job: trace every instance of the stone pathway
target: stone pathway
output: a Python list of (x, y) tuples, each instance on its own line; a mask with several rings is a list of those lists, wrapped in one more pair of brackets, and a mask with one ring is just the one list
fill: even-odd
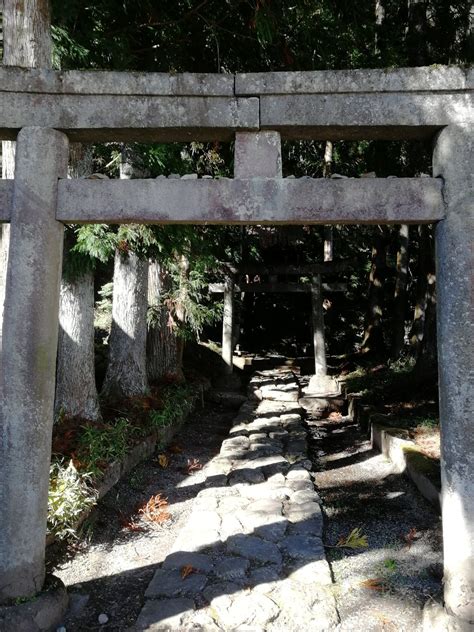
[(332, 590), (331, 576), (322, 542), (322, 515), (318, 497), (309, 474), (311, 463), (307, 458), (307, 432), (298, 403), (299, 387), (296, 378), (288, 369), (259, 372), (250, 383), (251, 399), (242, 405), (227, 439), (223, 443), (220, 452), (198, 475), (204, 486), (195, 499), (191, 515), (169, 554), (155, 574), (146, 592), (146, 602), (132, 630), (137, 631), (178, 630), (183, 632), (194, 630), (217, 631), (237, 630), (241, 632), (329, 630), (338, 625), (338, 616)]

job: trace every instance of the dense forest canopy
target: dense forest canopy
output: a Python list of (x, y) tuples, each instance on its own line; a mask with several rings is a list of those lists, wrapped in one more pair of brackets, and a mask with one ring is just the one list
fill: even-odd
[[(436, 281), (433, 226), (157, 226), (67, 225), (60, 296), (50, 500), (50, 531), (69, 536), (78, 514), (60, 516), (63, 480), (81, 485), (78, 492), (82, 506), (96, 502), (87, 490), (90, 478), (100, 477), (110, 463), (120, 460), (131, 446), (189, 412), (193, 400), (202, 395), (200, 378), (210, 366), (230, 383), (232, 362), (221, 357), (223, 301), (209, 293), (210, 282), (273, 282), (271, 273), (239, 274), (239, 265), (294, 266), (342, 260), (346, 265), (323, 278), (323, 282), (345, 283), (343, 291), (318, 294), (323, 350), (331, 374), (384, 372), (400, 370), (411, 393), (402, 401), (399, 390), (388, 404), (397, 416), (405, 403), (416, 418), (415, 389), (422, 412), (436, 417)], [(233, 73), (259, 71), (300, 71), (377, 68), (447, 64), (467, 65), (472, 60), (474, 15), (471, 1), (423, 0), (295, 0), (287, 3), (280, 0), (52, 0), (52, 23), (49, 29), (48, 0), (30, 2), (41, 25), (40, 53), (19, 54), (33, 47), (28, 26), (5, 33), (28, 3), (1, 2), (3, 63), (30, 67), (157, 72)], [(232, 177), (234, 143), (210, 142), (128, 144), (117, 143), (70, 144), (69, 176), (76, 178)], [(301, 141), (282, 142), (284, 177), (348, 178), (371, 177), (431, 177), (431, 141)], [(282, 354), (310, 362), (314, 372), (314, 292), (295, 294), (251, 294), (238, 291), (235, 296), (235, 326), (229, 328), (241, 350), (259, 354)], [(4, 283), (9, 244), (9, 225), (0, 225), (0, 291)], [(2, 178), (13, 178), (15, 149), (11, 143), (2, 143)], [(315, 278), (305, 273), (281, 274), (279, 279), (316, 287)], [(373, 400), (387, 395), (386, 382), (370, 388)], [(49, 456), (49, 438), (42, 446)]]
[[(115, 1), (52, 0), (53, 67), (64, 69), (107, 69), (169, 72), (224, 72), (345, 69), (469, 63), (473, 47), (471, 2), (374, 0), (357, 2), (326, 0), (241, 0)], [(72, 310), (87, 278), (90, 311), (94, 299), (104, 335), (95, 336), (99, 386), (105, 378), (105, 392), (123, 395), (147, 391), (145, 336), (136, 332), (144, 328), (160, 331), (160, 340), (147, 348), (172, 359), (170, 364), (158, 362), (151, 380), (166, 372), (180, 372), (183, 342), (201, 334), (219, 340), (220, 304), (206, 292), (209, 281), (222, 281), (222, 264), (257, 261), (268, 263), (308, 263), (322, 261), (327, 232), (321, 227), (151, 227), (70, 226), (67, 232), (63, 295), (66, 310)], [(377, 359), (413, 357), (425, 367), (433, 367), (435, 355), (434, 317), (435, 285), (432, 230), (428, 227), (365, 227), (337, 226), (330, 235), (335, 258), (351, 262), (345, 273), (323, 279), (345, 281), (348, 291), (326, 297), (326, 336), (329, 353), (348, 356), (354, 353)], [(283, 143), (283, 175), (301, 177), (420, 176), (432, 174), (430, 142), (344, 141), (333, 142), (293, 141)], [(195, 142), (122, 146), (112, 143), (74, 150), (70, 173), (76, 177), (94, 173), (96, 177), (154, 177), (165, 175), (232, 176), (233, 144)], [(309, 297), (281, 295), (246, 296), (240, 308), (242, 346), (257, 350), (307, 354), (311, 338)], [(132, 309), (125, 297), (115, 296), (111, 315), (112, 275), (116, 292), (121, 284), (148, 289), (148, 305), (136, 310), (143, 315), (140, 323), (121, 323), (142, 341), (140, 351), (128, 349), (128, 355), (137, 357), (132, 370), (143, 377), (128, 390), (110, 383), (119, 378), (106, 374), (118, 335), (113, 323), (120, 319), (119, 300)], [(273, 324), (268, 323), (268, 309), (274, 314)], [(151, 279), (158, 284), (150, 291)]]
[(314, 70), (464, 63), (468, 60), (473, 38), (469, 31), (472, 24), (471, 3), (467, 1), (429, 0), (424, 1), (364, 0), (357, 2), (328, 0), (285, 2), (278, 0), (179, 0), (173, 3), (151, 0), (84, 2), (78, 0), (54, 1), (54, 36), (63, 67), (88, 67), (180, 72), (229, 72), (281, 70)]

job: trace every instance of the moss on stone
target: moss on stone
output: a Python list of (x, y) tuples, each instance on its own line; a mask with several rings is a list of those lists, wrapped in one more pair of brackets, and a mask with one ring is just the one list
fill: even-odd
[(411, 441), (409, 433), (406, 429), (394, 426), (387, 425), (387, 421), (385, 418), (383, 423), (377, 420), (378, 415), (371, 415), (370, 421), (378, 430), (386, 432), (392, 436)]
[(418, 471), (426, 476), (436, 487), (440, 488), (441, 484), (440, 463), (438, 460), (428, 456), (415, 447), (407, 447), (403, 448), (407, 462)]

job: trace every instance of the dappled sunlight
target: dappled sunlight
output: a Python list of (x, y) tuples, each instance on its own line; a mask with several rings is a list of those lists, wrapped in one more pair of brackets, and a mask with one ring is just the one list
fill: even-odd
[[(114, 3), (97, 0), (92, 9), (77, 2), (0, 2), (3, 65), (0, 69), (0, 135), (3, 140), (0, 191), (0, 234), (0, 420), (0, 627), (14, 628), (150, 630), (303, 632), (450, 629), (472, 622), (473, 549), (472, 438), (471, 250), (472, 71), (468, 66), (472, 11), (469, 3), (409, 2), (407, 11), (380, 1), (364, 13), (355, 3), (295, 3), (256, 2)], [(451, 624), (422, 621), (422, 604), (441, 599)], [(54, 565), (75, 596), (66, 619), (67, 596), (62, 583), (44, 579)], [(180, 446), (170, 443), (191, 413)], [(198, 346), (209, 339), (206, 355)]]
[[(313, 488), (304, 449), (294, 462), (288, 460), (290, 443), (311, 432), (317, 433), (324, 421), (302, 425), (302, 411), (295, 402), (264, 400), (244, 405), (218, 455), (198, 469), (178, 481), (174, 492), (168, 494), (166, 509), (172, 516), (181, 510), (180, 493), (192, 494), (193, 508), (172, 546), (152, 565), (147, 564), (146, 553), (140, 554), (142, 537), (151, 537), (158, 541), (166, 525), (156, 525), (145, 534), (138, 532), (129, 534), (135, 543), (133, 553), (125, 542), (121, 547), (125, 556), (90, 581), (100, 577), (112, 582), (131, 573), (154, 575), (146, 593), (147, 600), (138, 620), (138, 630), (158, 623), (176, 628), (193, 624), (212, 629), (217, 624), (228, 628), (249, 625), (294, 625), (298, 620), (302, 626), (338, 625), (338, 592), (351, 594), (351, 600), (360, 599), (362, 608), (378, 608), (386, 615), (415, 588), (419, 592), (417, 577), (424, 578), (439, 558), (420, 530), (404, 545), (395, 534), (389, 554), (384, 539), (369, 542), (353, 549), (345, 549), (343, 540), (321, 539), (323, 523), (318, 497)], [(346, 490), (363, 502), (365, 494), (370, 503), (374, 492), (390, 506), (404, 496), (405, 489), (384, 489), (384, 481), (393, 475), (393, 469), (383, 457), (377, 456), (361, 441), (352, 451), (336, 450), (327, 454), (328, 471), (323, 459), (318, 460), (318, 467), (342, 477), (334, 490), (342, 498)], [(271, 386), (270, 393), (278, 390), (278, 384), (263, 376), (253, 387)], [(353, 428), (348, 420), (334, 424), (330, 419), (325, 421), (333, 430)], [(326, 560), (326, 551), (330, 556), (332, 571), (336, 573), (335, 602), (330, 569)], [(357, 558), (357, 570), (345, 576), (343, 568)], [(315, 477), (321, 494), (330, 492), (331, 484), (321, 488), (317, 471)], [(342, 508), (329, 516), (330, 521), (345, 517)], [(431, 595), (435, 587), (422, 579), (421, 583)], [(351, 480), (343, 480), (355, 466), (358, 470)], [(128, 564), (126, 554), (134, 558)], [(284, 387), (281, 393), (292, 392)]]

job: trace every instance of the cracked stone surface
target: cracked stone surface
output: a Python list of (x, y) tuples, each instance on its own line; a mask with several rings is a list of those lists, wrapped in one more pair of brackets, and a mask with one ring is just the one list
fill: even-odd
[[(188, 523), (179, 534), (170, 554), (156, 571), (145, 595), (146, 601), (133, 630), (178, 630), (277, 632), (336, 629), (338, 616), (331, 588), (331, 576), (321, 539), (323, 524), (319, 498), (313, 487), (307, 456), (306, 426), (303, 421), (304, 412), (296, 403), (301, 389), (293, 372), (285, 368), (259, 372), (250, 380), (249, 399), (240, 408), (228, 437), (223, 443), (219, 454), (200, 472), (205, 486), (196, 497)], [(191, 567), (191, 573), (183, 578), (183, 567)]]

